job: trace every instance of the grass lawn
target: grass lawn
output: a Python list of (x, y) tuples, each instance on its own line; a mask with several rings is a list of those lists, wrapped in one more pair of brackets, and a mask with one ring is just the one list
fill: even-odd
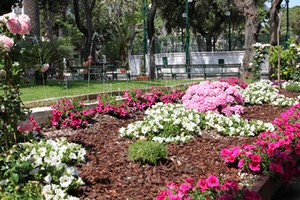
[[(25, 84), (22, 84), (20, 90), (22, 94), (21, 95), (22, 101), (25, 102), (56, 97), (72, 96), (84, 94), (95, 93), (99, 93), (106, 92), (127, 90), (133, 88), (147, 88), (153, 86), (170, 86), (194, 82), (197, 82), (197, 80), (165, 80), (143, 81), (129, 80), (101, 81), (91, 80), (89, 84), (87, 80), (68, 80), (66, 84), (62, 81), (58, 80), (47, 80), (47, 85), (35, 85), (33, 81)], [(67, 84), (67, 87), (64, 86)]]

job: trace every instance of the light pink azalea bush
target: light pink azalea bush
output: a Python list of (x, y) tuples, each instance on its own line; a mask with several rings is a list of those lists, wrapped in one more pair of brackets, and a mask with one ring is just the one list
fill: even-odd
[(261, 198), (256, 192), (248, 190), (240, 190), (237, 183), (229, 180), (222, 183), (217, 176), (212, 175), (207, 178), (201, 178), (194, 186), (193, 182), (194, 182), (193, 178), (186, 178), (182, 184), (178, 184), (171, 182), (166, 185), (167, 188), (159, 193), (155, 200), (183, 200), (202, 199), (211, 200), (209, 199), (220, 200), (233, 200), (237, 199), (252, 200), (261, 200)]
[(197, 85), (194, 85), (188, 88), (185, 95), (182, 98), (183, 105), (184, 105), (188, 108), (193, 108), (201, 112), (213, 111), (219, 113), (227, 115), (238, 114), (243, 114), (243, 108), (242, 104), (244, 103), (244, 99), (242, 94), (238, 90), (236, 87), (230, 85), (226, 82), (215, 81), (217, 82), (204, 81)]

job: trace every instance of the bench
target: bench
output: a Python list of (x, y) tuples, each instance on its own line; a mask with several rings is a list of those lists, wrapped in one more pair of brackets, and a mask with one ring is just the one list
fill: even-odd
[(163, 79), (164, 77), (168, 77), (174, 79), (178, 77), (192, 78), (195, 77), (202, 77), (205, 79), (208, 77), (217, 77), (240, 76), (240, 70), (241, 64), (239, 63), (237, 64), (198, 64), (188, 65), (188, 66), (184, 64), (176, 65), (156, 65), (157, 75), (157, 77)]

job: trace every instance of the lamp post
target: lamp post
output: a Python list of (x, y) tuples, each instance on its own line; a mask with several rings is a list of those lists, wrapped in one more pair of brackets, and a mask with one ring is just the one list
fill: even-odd
[(143, 15), (144, 31), (144, 58), (143, 57), (144, 61), (144, 66), (142, 66), (142, 69), (144, 69), (140, 72), (145, 73), (146, 69), (146, 62), (147, 46), (148, 35), (147, 32), (148, 16), (148, 4), (147, 0), (143, 0)]
[(225, 14), (227, 16), (228, 20), (228, 50), (231, 51), (231, 22), (230, 15), (231, 17), (230, 6), (230, 0), (227, 0), (227, 5), (228, 9)]
[(285, 0), (286, 2), (286, 19), (287, 17), (286, 21), (287, 19), (286, 24), (286, 40), (285, 45), (287, 49), (289, 46), (288, 41), (290, 36), (289, 31), (289, 0)]
[(193, 1), (194, 0), (186, 0), (186, 11), (187, 12), (183, 13), (183, 17), (187, 18), (186, 19), (186, 43), (185, 47), (186, 59), (186, 71), (188, 75), (188, 78), (191, 78), (190, 73), (190, 64), (189, 47), (189, 38), (190, 40), (189, 33), (189, 13), (188, 15), (189, 11), (189, 3)]

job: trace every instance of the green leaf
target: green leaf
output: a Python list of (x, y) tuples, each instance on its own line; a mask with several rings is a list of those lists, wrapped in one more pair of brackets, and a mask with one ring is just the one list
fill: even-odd
[(17, 184), (19, 180), (19, 175), (15, 173), (14, 173), (11, 175), (11, 179), (13, 183)]

